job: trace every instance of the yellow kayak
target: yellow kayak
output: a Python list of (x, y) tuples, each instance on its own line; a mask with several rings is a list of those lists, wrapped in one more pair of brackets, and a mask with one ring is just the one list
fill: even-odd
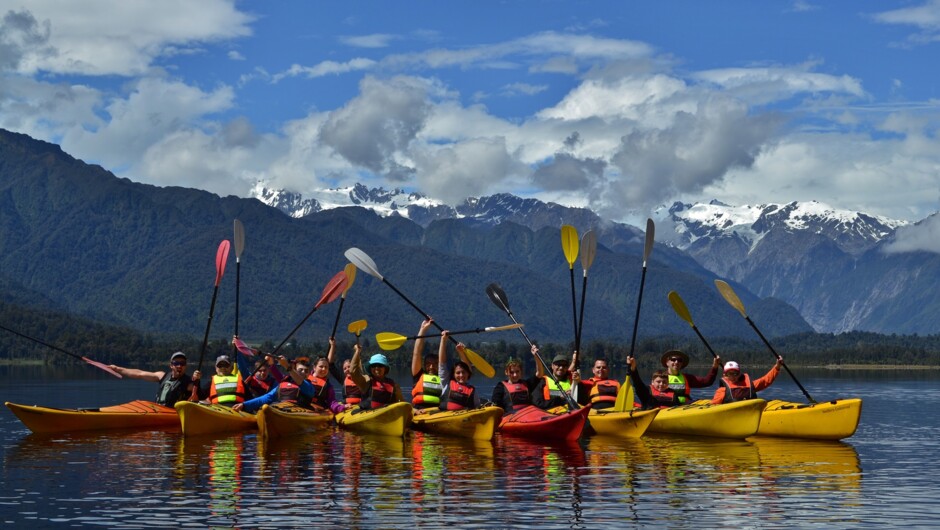
[(396, 436), (401, 437), (412, 421), (412, 405), (407, 402), (401, 402), (375, 409), (360, 409), (356, 407), (342, 412), (336, 415), (336, 422), (341, 427), (359, 433), (368, 433), (389, 436)]
[(216, 404), (204, 404), (185, 401), (175, 403), (175, 408), (178, 413), (184, 436), (195, 436), (229, 432), (245, 431), (257, 428), (257, 420), (255, 415), (242, 411), (234, 411), (229, 407)]
[(742, 439), (757, 434), (762, 412), (767, 403), (764, 399), (753, 399), (715, 405), (708, 400), (701, 400), (685, 405), (661, 409), (649, 426), (648, 431), (652, 432), (692, 436), (705, 436)]
[(427, 413), (414, 414), (411, 427), (416, 430), (425, 432), (478, 440), (491, 440), (504, 411), (501, 407), (493, 406), (488, 406), (483, 408), (454, 411), (441, 411), (434, 409)]
[(611, 409), (596, 409), (592, 408), (588, 415), (588, 425), (586, 429), (594, 434), (627, 438), (638, 438), (644, 434), (661, 409), (645, 410), (636, 409), (629, 411), (618, 412)]
[(155, 430), (160, 429), (179, 429), (179, 420), (174, 409), (146, 401), (138, 400), (123, 404), (91, 409), (61, 409), (37, 406), (21, 405), (9, 402), (4, 403), (22, 423), (34, 433), (49, 433), (91, 430), (126, 429)]
[(763, 412), (757, 434), (761, 436), (834, 440), (850, 437), (855, 433), (860, 417), (862, 400), (858, 398), (850, 398), (812, 404), (797, 403), (775, 400), (769, 401)]
[(283, 402), (270, 405), (263, 405), (261, 409), (257, 414), (257, 424), (261, 438), (270, 439), (286, 436), (314, 432), (328, 428), (333, 421), (333, 413), (326, 411), (315, 411), (287, 402)]

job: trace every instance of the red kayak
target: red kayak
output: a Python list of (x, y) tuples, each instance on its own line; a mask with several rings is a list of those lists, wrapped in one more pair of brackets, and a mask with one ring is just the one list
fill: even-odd
[(528, 406), (514, 413), (504, 415), (498, 429), (500, 434), (545, 440), (577, 440), (580, 436), (585, 425), (590, 407), (585, 407), (572, 411), (566, 411), (556, 414), (538, 408), (534, 406)]

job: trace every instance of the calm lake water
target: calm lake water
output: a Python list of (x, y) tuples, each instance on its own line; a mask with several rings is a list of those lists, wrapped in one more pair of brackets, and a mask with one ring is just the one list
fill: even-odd
[[(935, 371), (873, 372), (811, 372), (796, 371), (804, 386), (817, 400), (862, 396), (864, 403), (859, 432), (843, 442), (758, 439), (749, 441), (697, 440), (661, 436), (630, 440), (590, 437), (570, 445), (546, 445), (496, 437), (493, 442), (480, 443), (412, 433), (404, 439), (360, 436), (337, 430), (265, 444), (253, 433), (194, 439), (175, 433), (151, 432), (34, 436), (4, 407), (0, 413), (0, 524), (13, 527), (52, 528), (82, 526), (115, 527), (194, 527), (282, 528), (327, 526), (341, 528), (478, 528), (535, 526), (553, 528), (715, 528), (719, 527), (924, 528), (940, 525), (937, 495), (940, 491), (940, 373)], [(153, 397), (156, 384), (98, 376), (93, 369), (54, 374), (44, 369), (0, 367), (0, 398), (5, 401), (63, 407), (93, 407)], [(802, 394), (784, 374), (765, 396), (800, 401)], [(479, 388), (488, 394), (494, 381), (477, 381)], [(411, 382), (405, 374), (395, 374), (399, 382)]]

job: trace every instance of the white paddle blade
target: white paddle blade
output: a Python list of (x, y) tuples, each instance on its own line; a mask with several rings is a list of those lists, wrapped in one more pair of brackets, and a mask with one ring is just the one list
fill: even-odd
[(375, 263), (366, 253), (356, 247), (352, 247), (345, 251), (344, 256), (359, 269), (380, 280), (383, 280), (383, 276), (379, 272)]

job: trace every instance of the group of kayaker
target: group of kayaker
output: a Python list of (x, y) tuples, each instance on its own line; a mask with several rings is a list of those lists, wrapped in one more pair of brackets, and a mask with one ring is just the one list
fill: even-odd
[[(235, 410), (256, 411), (266, 404), (285, 401), (316, 410), (328, 410), (335, 413), (357, 406), (363, 409), (378, 408), (404, 400), (400, 386), (389, 377), (390, 365), (385, 354), (373, 354), (363, 374), (362, 349), (357, 343), (351, 359), (345, 360), (341, 372), (335, 365), (335, 339), (330, 338), (330, 352), (312, 362), (307, 356), (288, 362), (282, 355), (277, 362), (269, 355), (251, 366), (246, 355), (236, 350), (239, 371), (233, 374), (234, 366), (227, 354), (216, 358), (215, 372), (206, 388), (200, 387), (201, 373), (197, 369), (190, 378), (186, 376), (186, 355), (180, 351), (171, 355), (169, 370), (152, 372), (110, 365), (111, 369), (124, 376), (158, 383), (157, 403), (168, 406), (184, 400), (209, 402), (230, 406)], [(592, 367), (593, 377), (582, 381), (578, 367), (578, 351), (570, 359), (562, 353), (554, 356), (547, 376), (537, 347), (533, 345), (530, 350), (535, 360), (536, 374), (524, 379), (521, 360), (511, 358), (505, 365), (505, 379), (494, 387), (489, 401), (510, 413), (531, 405), (547, 410), (568, 406), (572, 401), (598, 409), (614, 407), (621, 386), (620, 382), (609, 377), (608, 359), (596, 359)], [(443, 330), (437, 355), (424, 352), (426, 333), (434, 321), (427, 319), (421, 323), (413, 352), (411, 402), (417, 415), (432, 410), (456, 410), (477, 408), (485, 402), (470, 382), (473, 372), (461, 342), (455, 347), (459, 360), (451, 367), (448, 361), (448, 332)], [(709, 372), (703, 377), (684, 372), (690, 357), (680, 350), (669, 350), (660, 357), (664, 369), (653, 372), (649, 386), (641, 379), (634, 356), (627, 356), (628, 376), (636, 392), (636, 406), (646, 408), (669, 407), (692, 402), (691, 389), (708, 387), (714, 384), (722, 364), (720, 358), (716, 356)], [(734, 360), (726, 363), (712, 402), (716, 404), (753, 398), (775, 380), (783, 363), (782, 357), (765, 376), (752, 380)], [(330, 374), (341, 383), (343, 401), (329, 380)]]

